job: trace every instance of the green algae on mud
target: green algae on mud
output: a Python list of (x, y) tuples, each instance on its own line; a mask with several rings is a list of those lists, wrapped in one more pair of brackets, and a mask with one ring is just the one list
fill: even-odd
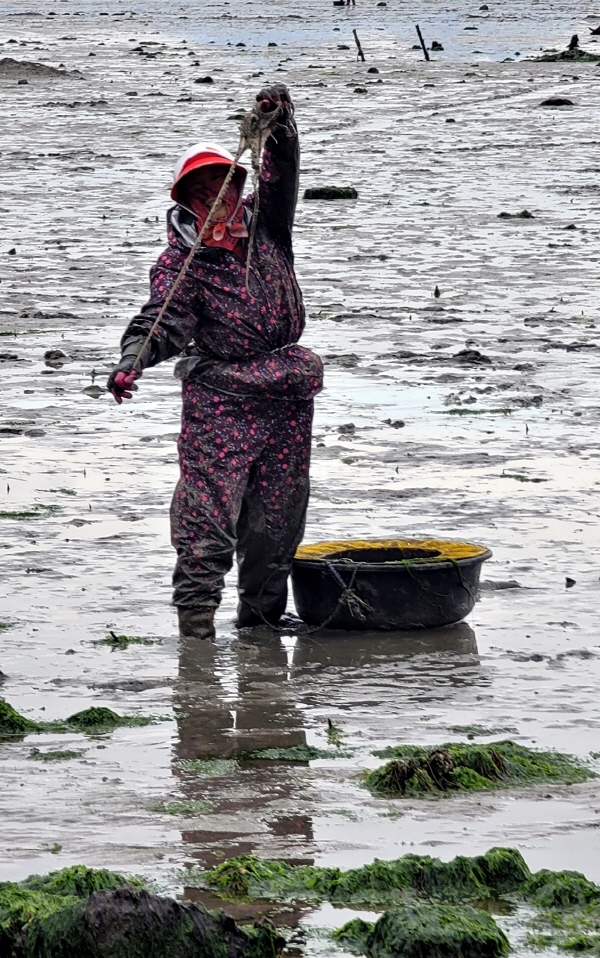
[(589, 881), (583, 874), (572, 871), (553, 872), (545, 869), (533, 874), (523, 889), (523, 897), (540, 910), (528, 921), (529, 931), (525, 942), (535, 949), (545, 949), (552, 948), (567, 951), (585, 951), (600, 954), (600, 887)]
[(86, 753), (81, 750), (54, 750), (42, 751), (37, 748), (32, 748), (29, 754), (29, 759), (45, 762), (53, 762), (64, 761), (82, 757)]
[(231, 774), (239, 767), (238, 762), (234, 759), (185, 759), (177, 762), (176, 764), (178, 768), (185, 772), (189, 772), (199, 777), (213, 778)]
[(450, 903), (502, 897), (518, 890), (530, 878), (530, 872), (521, 854), (513, 849), (493, 848), (483, 855), (472, 858), (459, 856), (448, 863), (428, 856), (408, 855), (393, 861), (376, 861), (361, 868), (344, 871), (334, 867), (291, 865), (281, 861), (270, 861), (244, 856), (232, 859), (203, 874), (202, 882), (222, 896), (234, 899), (319, 902), (328, 901), (336, 905), (364, 905), (380, 907), (426, 898)]
[(214, 806), (209, 800), (189, 800), (184, 802), (160, 803), (150, 806), (149, 810), (153, 812), (175, 816), (178, 815), (186, 817), (197, 815), (204, 815), (210, 813)]
[(263, 760), (296, 763), (308, 763), (313, 760), (346, 757), (349, 753), (340, 749), (332, 750), (326, 750), (305, 744), (281, 748), (268, 748), (242, 753), (237, 757), (241, 761)]
[(0, 511), (0, 520), (6, 520), (21, 521), (44, 518), (57, 514), (61, 511), (61, 507), (57, 505), (48, 505), (36, 504), (28, 509), (13, 511)]
[(404, 958), (490, 958), (497, 958), (510, 952), (510, 945), (506, 936), (490, 915), (466, 905), (414, 904), (385, 912), (374, 925), (355, 919), (336, 932), (335, 937), (353, 950), (367, 954), (371, 958), (388, 958), (395, 955)]
[(392, 758), (387, 764), (365, 774), (364, 783), (372, 792), (386, 796), (420, 798), (452, 793), (556, 783), (569, 784), (580, 783), (597, 776), (593, 770), (578, 763), (574, 757), (557, 752), (546, 752), (529, 749), (508, 740), (485, 744), (450, 743), (434, 747), (400, 745), (376, 752), (377, 757)]
[(103, 639), (93, 641), (93, 645), (106, 645), (113, 651), (126, 649), (131, 645), (142, 645), (146, 646), (155, 644), (159, 644), (163, 641), (157, 638), (130, 636), (123, 634), (117, 634), (110, 630), (108, 635)]
[(129, 727), (144, 726), (166, 720), (162, 717), (132, 716), (122, 716), (105, 707), (92, 707), (74, 714), (64, 720), (57, 720), (49, 722), (36, 722), (28, 719), (16, 711), (8, 702), (0, 697), (0, 739), (19, 737), (35, 732), (53, 732), (57, 733), (78, 732), (94, 735), (107, 733), (119, 727)]

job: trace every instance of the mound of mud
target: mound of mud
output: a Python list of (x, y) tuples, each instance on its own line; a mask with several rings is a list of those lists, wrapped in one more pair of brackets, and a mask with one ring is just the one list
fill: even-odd
[(139, 887), (141, 882), (105, 870), (95, 871), (79, 865), (42, 878), (35, 876), (19, 884), (5, 883), (0, 886), (0, 953), (20, 958), (38, 958), (53, 955), (69, 958), (160, 958), (168, 954), (170, 958), (275, 958), (285, 943), (267, 924), (243, 932), (231, 918), (221, 913), (210, 913), (201, 905), (180, 903), (170, 898), (156, 896)]
[(543, 54), (539, 57), (531, 58), (532, 62), (557, 62), (561, 61), (578, 62), (595, 62), (600, 61), (600, 55), (595, 54), (576, 48), (574, 49), (569, 49), (559, 52), (550, 52)]
[(37, 62), (16, 60), (10, 57), (0, 58), (0, 78), (17, 79), (40, 79), (60, 77), (80, 77), (83, 75), (78, 71), (70, 71), (60, 68)]
[(354, 950), (359, 950), (373, 958), (387, 958), (394, 956), (409, 958), (497, 958), (510, 952), (509, 941), (490, 915), (468, 906), (436, 905), (417, 905), (388, 911), (372, 926), (365, 922), (358, 926), (355, 919), (336, 933), (337, 940), (348, 941)]
[(382, 757), (393, 757), (392, 761), (366, 775), (365, 784), (372, 792), (395, 797), (418, 797), (460, 791), (472, 791), (550, 783), (574, 784), (595, 777), (595, 773), (590, 769), (577, 763), (573, 757), (561, 753), (535, 751), (508, 741), (484, 745), (472, 745), (453, 743), (437, 747), (425, 748), (409, 745), (402, 745), (374, 753)]

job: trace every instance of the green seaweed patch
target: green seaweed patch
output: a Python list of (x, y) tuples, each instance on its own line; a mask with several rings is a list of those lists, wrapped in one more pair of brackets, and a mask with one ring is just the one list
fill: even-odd
[(45, 762), (57, 762), (70, 760), (82, 757), (85, 753), (81, 750), (51, 750), (43, 751), (38, 748), (32, 748), (28, 757), (35, 760)]
[(341, 745), (343, 734), (342, 729), (334, 724), (331, 719), (327, 719), (327, 739), (329, 744), (339, 748)]
[(574, 757), (557, 752), (545, 752), (528, 749), (509, 740), (487, 744), (452, 743), (434, 747), (402, 745), (375, 752), (380, 757), (393, 757), (387, 764), (365, 774), (364, 783), (374, 793), (394, 797), (426, 797), (461, 791), (474, 791), (552, 783), (575, 784), (598, 776), (593, 770), (578, 763)]
[(92, 707), (74, 714), (66, 719), (47, 722), (34, 722), (19, 713), (7, 702), (0, 697), (0, 738), (13, 737), (21, 737), (34, 732), (46, 732), (63, 733), (76, 731), (88, 734), (104, 734), (120, 727), (131, 727), (144, 726), (167, 720), (166, 717), (124, 716), (104, 707)]
[(196, 776), (210, 778), (224, 776), (233, 773), (238, 767), (238, 762), (234, 759), (197, 759), (193, 760), (181, 760), (176, 764), (182, 771), (194, 773)]
[(199, 815), (204, 815), (211, 812), (214, 806), (209, 800), (189, 800), (188, 801), (169, 803), (160, 803), (150, 806), (149, 810), (153, 812), (175, 816), (189, 817)]
[(460, 856), (447, 863), (430, 857), (408, 854), (394, 861), (376, 861), (361, 868), (343, 871), (338, 868), (297, 865), (242, 856), (225, 862), (203, 875), (203, 882), (223, 897), (246, 900), (304, 901), (317, 903), (327, 901), (337, 905), (382, 907), (422, 898), (454, 902), (498, 898), (516, 891), (527, 881), (531, 874), (521, 854), (513, 849), (493, 848), (484, 855), (471, 858)]
[(110, 647), (111, 651), (127, 649), (131, 645), (143, 645), (145, 646), (162, 643), (162, 639), (139, 636), (130, 636), (123, 634), (119, 634), (112, 631), (103, 639), (93, 641), (93, 645), (105, 645)]
[(343, 945), (345, 949), (353, 953), (360, 954), (366, 953), (367, 949), (367, 941), (374, 928), (374, 923), (365, 921), (359, 917), (352, 919), (340, 928), (335, 930), (332, 934), (333, 939), (338, 941)]
[(0, 621), (0, 633), (9, 629), (13, 626), (13, 622), (4, 622)]
[(0, 511), (0, 519), (19, 521), (44, 518), (57, 514), (61, 511), (61, 507), (57, 505), (47, 505), (37, 504), (25, 510), (11, 511)]
[(400, 955), (404, 958), (498, 958), (510, 952), (510, 945), (506, 936), (490, 915), (466, 905), (459, 906), (442, 904), (434, 905), (416, 904), (387, 911), (375, 924), (364, 940), (364, 952), (372, 958), (386, 958)]
[(556, 872), (544, 869), (533, 874), (527, 881), (522, 890), (523, 897), (536, 906), (548, 909), (569, 908), (588, 905), (594, 903), (600, 904), (600, 887), (586, 878), (582, 873), (567, 870)]
[(43, 892), (49, 895), (84, 898), (95, 892), (105, 890), (112, 890), (126, 886), (140, 888), (145, 886), (140, 878), (130, 877), (104, 869), (92, 869), (82, 865), (75, 865), (42, 876), (36, 875), (30, 876), (19, 884), (21, 888), (32, 891)]
[(0, 697), (0, 738), (18, 736), (22, 737), (29, 733), (42, 730), (42, 725), (27, 718), (19, 713), (4, 699)]
[(295, 763), (306, 763), (318, 759), (327, 759), (343, 757), (351, 754), (340, 750), (322, 749), (306, 744), (284, 748), (272, 748), (256, 750), (243, 753), (238, 756), (241, 761), (247, 761), (260, 760)]
[(111, 731), (119, 727), (132, 727), (145, 726), (155, 723), (157, 719), (145, 716), (134, 716), (120, 715), (105, 707), (92, 707), (76, 713), (67, 718), (64, 723), (69, 729), (91, 734), (96, 734)]
[(61, 487), (47, 490), (52, 493), (59, 494), (67, 496), (76, 496), (77, 492), (69, 488)]

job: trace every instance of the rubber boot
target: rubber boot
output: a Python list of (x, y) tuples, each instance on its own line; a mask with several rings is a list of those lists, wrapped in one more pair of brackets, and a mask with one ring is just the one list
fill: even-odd
[(200, 639), (213, 639), (215, 636), (214, 621), (215, 609), (203, 607), (177, 607), (180, 637)]

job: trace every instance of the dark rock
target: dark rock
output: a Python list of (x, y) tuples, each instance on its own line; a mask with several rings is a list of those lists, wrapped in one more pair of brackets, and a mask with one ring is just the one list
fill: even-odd
[(492, 363), (491, 358), (474, 349), (465, 349), (460, 351), (451, 358), (465, 364), (474, 365), (488, 365)]
[(367, 72), (373, 74), (377, 74), (379, 73), (379, 69), (377, 67), (371, 66), (373, 67), (368, 68)]
[(443, 45), (439, 42), (434, 40), (431, 45), (431, 51), (443, 51), (444, 49)]
[(346, 423), (348, 424), (343, 424), (338, 427), (338, 432), (343, 435), (351, 435), (355, 433), (356, 427), (354, 423)]
[(401, 420), (394, 420), (387, 418), (389, 419), (383, 420), (384, 424), (391, 426), (393, 428), (403, 428), (405, 425), (405, 421)]
[(571, 588), (576, 584), (576, 580), (570, 577), (566, 577), (565, 582), (566, 588)]
[(519, 213), (512, 214), (512, 213), (503, 212), (499, 213), (497, 218), (506, 219), (531, 219), (535, 217), (528, 210), (524, 210)]
[(355, 87), (354, 89), (354, 93), (361, 94), (365, 94), (369, 91), (364, 87)]
[(307, 188), (303, 194), (303, 198), (309, 200), (325, 200), (348, 199), (358, 199), (358, 193), (356, 189), (352, 187), (324, 186), (323, 187)]
[(203, 77), (197, 78), (194, 82), (197, 84), (210, 84), (214, 83), (214, 79), (210, 76), (208, 75)]
[(59, 349), (54, 349), (48, 350), (44, 353), (44, 360), (58, 360), (62, 359), (67, 358), (65, 353)]
[(546, 99), (539, 104), (540, 106), (547, 107), (573, 106), (575, 102), (566, 97), (558, 96), (554, 96)]

